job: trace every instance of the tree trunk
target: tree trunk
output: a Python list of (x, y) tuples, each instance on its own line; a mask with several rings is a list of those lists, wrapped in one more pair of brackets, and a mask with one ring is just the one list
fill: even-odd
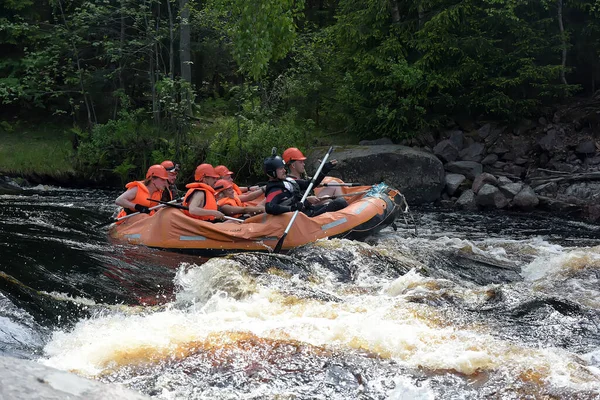
[(172, 11), (171, 7), (170, 0), (166, 0), (168, 13), (169, 23), (169, 34), (170, 38), (169, 45), (169, 76), (172, 80), (174, 77), (174, 37), (173, 20)]
[(567, 46), (564, 27), (563, 22), (563, 0), (557, 0), (558, 18), (559, 26), (561, 37), (561, 41), (562, 53), (561, 62), (562, 68), (560, 73), (560, 77), (563, 84), (567, 85), (568, 83), (565, 76), (566, 61), (567, 55)]
[[(180, 20), (180, 53), (181, 75), (182, 80), (190, 84), (191, 84), (191, 64), (190, 37), (191, 35), (189, 22), (190, 14), (188, 0), (179, 0), (181, 22)], [(189, 95), (186, 87), (182, 95), (182, 100), (186, 102), (188, 105), (186, 112), (187, 116), (192, 115), (192, 112)]]
[(397, 23), (400, 22), (400, 16), (398, 4), (397, 0), (390, 0), (391, 13), (392, 21), (393, 23)]

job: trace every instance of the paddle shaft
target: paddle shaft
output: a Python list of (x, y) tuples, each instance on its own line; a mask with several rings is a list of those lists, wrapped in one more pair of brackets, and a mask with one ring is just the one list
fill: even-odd
[[(142, 214), (139, 212), (135, 212), (125, 216), (111, 220), (101, 224), (95, 226), (96, 228), (101, 227), (117, 222), (127, 219), (136, 215)], [(176, 200), (172, 200), (169, 202), (161, 202), (163, 203), (158, 205), (150, 208), (148, 210), (152, 211), (153, 210), (165, 207), (169, 204), (173, 204), (182, 200), (183, 199), (174, 199)]]
[[(303, 204), (313, 187), (314, 183), (316, 179), (320, 174), (331, 153), (333, 150), (333, 146), (331, 146), (322, 161), (316, 173), (312, 178), (310, 183), (301, 200)], [(276, 248), (275, 246), (274, 252), (277, 253), (281, 250), (284, 241), (300, 210), (296, 210), (284, 232), (282, 236), (277, 243)]]
[[(161, 205), (165, 205), (166, 206), (184, 210), (189, 210), (189, 208), (185, 206), (176, 204), (173, 204), (169, 202), (165, 202), (160, 200), (155, 200), (147, 199), (149, 200), (161, 203)], [(244, 222), (244, 220), (232, 217), (226, 216), (224, 216), (224, 219), (239, 222)]]
[(319, 187), (350, 187), (367, 186), (360, 183), (343, 183), (334, 182), (330, 183), (323, 183), (318, 186)]

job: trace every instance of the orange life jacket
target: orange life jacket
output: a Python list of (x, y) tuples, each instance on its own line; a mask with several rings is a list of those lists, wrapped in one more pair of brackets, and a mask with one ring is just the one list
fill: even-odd
[[(128, 190), (132, 188), (137, 187), (137, 191), (136, 196), (132, 201), (132, 203), (137, 204), (148, 207), (148, 208), (153, 207), (159, 204), (158, 202), (154, 202), (147, 200), (150, 198), (156, 200), (161, 200), (164, 191), (159, 190), (155, 191), (152, 195), (149, 194), (149, 190), (143, 181), (133, 181), (135, 182), (129, 182), (125, 186)], [(138, 211), (134, 209), (122, 209), (116, 218), (120, 218), (127, 215)], [(156, 211), (151, 211), (149, 215), (153, 215)]]
[[(225, 197), (218, 200), (217, 203), (219, 206), (228, 205), (236, 207), (242, 207), (244, 206), (240, 199), (236, 196), (233, 198)], [(241, 216), (243, 214), (237, 214), (233, 215), (230, 216), (237, 218)]]
[(234, 192), (238, 195), (238, 196), (242, 194), (242, 192), (238, 185), (237, 186), (234, 182), (233, 185)]
[[(217, 202), (215, 198), (215, 190), (210, 186), (200, 182), (196, 182), (185, 185), (188, 190), (185, 195), (182, 205), (188, 207), (189, 207), (189, 200), (194, 192), (199, 191), (203, 191), (205, 196), (205, 203), (203, 209), (217, 211), (218, 209)], [(202, 220), (211, 221), (216, 218), (213, 216), (199, 216), (190, 214), (188, 210), (182, 210), (185, 214), (193, 218)]]

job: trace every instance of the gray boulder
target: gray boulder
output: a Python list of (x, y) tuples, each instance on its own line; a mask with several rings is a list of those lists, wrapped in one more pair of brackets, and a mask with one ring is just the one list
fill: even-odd
[(391, 139), (387, 138), (377, 138), (379, 139), (371, 140), (363, 140), (359, 142), (359, 145), (367, 146), (380, 145), (393, 145), (393, 143)]
[(533, 209), (539, 205), (539, 200), (537, 196), (533, 190), (530, 186), (525, 186), (514, 198), (512, 204), (516, 207), (523, 209)]
[(458, 150), (462, 149), (464, 145), (464, 136), (463, 131), (459, 130), (449, 131), (449, 139), (455, 146)]
[(448, 172), (465, 175), (469, 179), (474, 181), (475, 177), (483, 172), (483, 166), (479, 163), (472, 161), (457, 161), (453, 162), (450, 162), (445, 165), (445, 168)]
[(481, 162), (481, 164), (486, 165), (492, 165), (496, 162), (498, 161), (498, 155), (494, 154), (488, 154)]
[(576, 149), (576, 153), (588, 155), (593, 154), (597, 151), (596, 150), (595, 142), (591, 140), (587, 140), (579, 143)]
[(508, 199), (513, 199), (523, 188), (523, 184), (520, 182), (511, 183), (513, 182), (506, 184), (500, 186), (499, 189)]
[(454, 161), (458, 158), (459, 154), (459, 150), (455, 144), (455, 143), (450, 140), (443, 140), (436, 145), (433, 149), (433, 153), (438, 157), (444, 162), (449, 162)]
[(469, 189), (463, 192), (456, 202), (456, 206), (462, 209), (469, 210), (477, 210), (477, 206), (475, 198), (475, 195), (473, 191)]
[(457, 191), (457, 190), (460, 186), (466, 179), (467, 178), (463, 175), (459, 174), (446, 174), (445, 179), (445, 188), (448, 195), (453, 196)]
[(497, 186), (498, 182), (496, 178), (492, 174), (484, 172), (476, 177), (473, 182), (472, 188), (473, 192), (477, 194), (483, 185), (488, 184), (492, 184), (490, 185)]
[(485, 147), (482, 143), (478, 143), (476, 142), (469, 146), (459, 152), (459, 156), (461, 160), (466, 161), (472, 161), (479, 162), (482, 160)]
[(35, 362), (8, 357), (0, 357), (0, 399), (23, 400), (62, 400), (66, 399), (77, 400), (103, 400), (108, 399), (131, 400), (142, 400), (151, 398), (137, 393), (118, 385), (102, 383), (82, 378), (74, 374), (48, 367)]
[(508, 205), (508, 201), (498, 188), (490, 184), (485, 184), (481, 188), (477, 194), (476, 199), (476, 204), (481, 207), (488, 208), (495, 208), (500, 209), (504, 208)]
[[(358, 182), (366, 184), (375, 184), (383, 181), (401, 191), (411, 205), (433, 202), (439, 198), (445, 186), (443, 165), (438, 158), (431, 154), (399, 145), (376, 145), (372, 146), (347, 146), (336, 148), (330, 159), (338, 159), (338, 166), (329, 175), (338, 177), (347, 182)], [(313, 166), (312, 171), (315, 171), (318, 166), (317, 160), (322, 158), (328, 148), (314, 148), (308, 154), (307, 166)]]

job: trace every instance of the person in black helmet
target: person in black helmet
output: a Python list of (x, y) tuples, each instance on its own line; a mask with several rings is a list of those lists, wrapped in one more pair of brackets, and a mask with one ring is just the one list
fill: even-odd
[[(310, 184), (310, 180), (298, 179), (294, 180), (286, 177), (285, 163), (281, 157), (274, 155), (264, 160), (264, 171), (270, 177), (265, 189), (265, 195), (266, 199), (265, 208), (266, 213), (276, 215), (297, 210), (302, 212), (311, 217), (319, 215), (325, 212), (337, 210), (336, 205), (329, 207), (326, 205), (314, 207), (307, 202), (302, 204), (301, 200), (304, 192)], [(319, 176), (315, 179), (314, 186), (319, 185), (329, 171), (333, 169), (338, 161), (332, 160), (324, 165)]]

